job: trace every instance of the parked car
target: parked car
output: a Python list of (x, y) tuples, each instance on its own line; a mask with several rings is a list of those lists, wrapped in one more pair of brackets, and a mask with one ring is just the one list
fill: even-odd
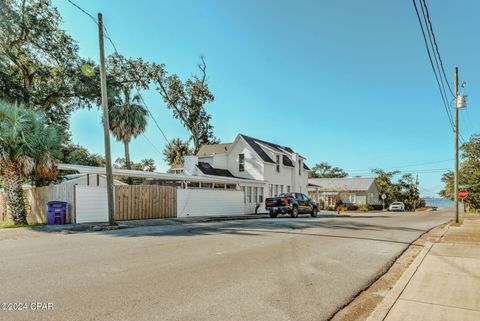
[(299, 193), (282, 193), (278, 197), (266, 198), (265, 201), (265, 207), (268, 212), (269, 210), (270, 217), (274, 218), (281, 214), (289, 214), (292, 218), (296, 218), (300, 214), (309, 214), (313, 217), (316, 217), (318, 213), (318, 206), (316, 202), (308, 198), (305, 194)]
[(404, 212), (405, 210), (405, 206), (403, 202), (392, 202), (389, 207), (389, 211), (395, 212), (393, 211), (399, 211)]

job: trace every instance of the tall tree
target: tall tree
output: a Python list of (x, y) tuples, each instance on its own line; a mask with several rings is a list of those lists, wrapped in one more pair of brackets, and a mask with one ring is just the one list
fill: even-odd
[(375, 180), (379, 189), (380, 194), (386, 194), (385, 204), (389, 204), (394, 201), (399, 201), (400, 195), (400, 191), (399, 193), (398, 186), (393, 182), (394, 177), (401, 172), (397, 170), (395, 171), (387, 171), (380, 169), (373, 169), (372, 172), (375, 176)]
[(57, 176), (57, 172), (54, 166), (54, 159), (59, 156), (62, 137), (57, 126), (47, 124), (46, 118), (43, 113), (30, 110), (22, 106), (15, 104), (0, 102), (0, 175), (3, 180), (3, 184), (7, 192), (7, 201), (11, 215), (15, 224), (27, 224), (27, 210), (21, 185), (31, 178), (40, 179), (44, 178), (51, 179)]
[(123, 88), (123, 97), (115, 103), (110, 106), (109, 111), (109, 117), (110, 129), (115, 138), (119, 141), (122, 141), (124, 145), (126, 165), (126, 169), (131, 169), (130, 158), (129, 145), (132, 139), (143, 133), (145, 131), (147, 123), (147, 111), (143, 105), (140, 104), (140, 95), (131, 95), (131, 89), (125, 85)]
[(68, 130), (68, 120), (71, 113), (75, 108), (90, 106), (99, 100), (100, 95), (98, 71), (95, 67), (85, 68), (94, 64), (78, 57), (78, 47), (74, 40), (64, 31), (60, 28), (61, 18), (56, 8), (52, 6), (50, 0), (2, 0), (0, 6), (0, 98), (12, 101), (23, 101), (27, 107), (44, 111), (49, 122), (57, 124)]
[(202, 144), (208, 144), (217, 141), (213, 134), (213, 127), (210, 123), (211, 117), (205, 110), (205, 104), (214, 101), (214, 96), (208, 88), (206, 70), (207, 66), (203, 57), (201, 57), (201, 62), (198, 66), (200, 72), (200, 76), (194, 75), (183, 83), (178, 76), (174, 74), (168, 75), (163, 66), (155, 63), (151, 65), (151, 75), (152, 79), (156, 85), (158, 91), (167, 105), (167, 107), (173, 111), (173, 116), (181, 121), (183, 126), (188, 129), (191, 135), (190, 139), (193, 143), (193, 150), (195, 154)]
[(184, 157), (193, 153), (189, 146), (187, 142), (185, 142), (178, 138), (175, 138), (166, 145), (163, 151), (164, 159), (170, 166), (182, 165), (184, 162)]
[(311, 171), (309, 173), (310, 178), (343, 178), (348, 176), (348, 173), (346, 172), (342, 169), (338, 167), (333, 167), (326, 162), (321, 162), (312, 167)]
[[(469, 193), (468, 197), (464, 201), (465, 209), (472, 212), (480, 210), (480, 134), (474, 134), (470, 139), (461, 146), (461, 153), (462, 161), (459, 170), (459, 185), (466, 185)], [(442, 175), (442, 181), (445, 185), (443, 190), (440, 193), (441, 196), (449, 199), (454, 199), (454, 174), (451, 170)]]

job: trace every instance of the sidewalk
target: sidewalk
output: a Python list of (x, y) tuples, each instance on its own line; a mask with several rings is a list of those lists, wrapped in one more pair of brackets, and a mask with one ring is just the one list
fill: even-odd
[(413, 276), (392, 307), (384, 320), (389, 321), (430, 321), (443, 320), (476, 321), (480, 320), (480, 216), (466, 216), (464, 223), (460, 227), (450, 226), (446, 234), (439, 242), (434, 244), (421, 262)]

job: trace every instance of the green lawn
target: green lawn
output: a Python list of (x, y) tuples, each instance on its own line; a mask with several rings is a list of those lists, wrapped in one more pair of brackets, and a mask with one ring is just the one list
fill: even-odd
[(8, 221), (0, 221), (0, 229), (3, 228), (10, 228), (27, 227), (32, 227), (42, 225), (46, 225), (43, 223), (25, 224), (18, 225), (14, 225), (14, 222), (10, 220)]

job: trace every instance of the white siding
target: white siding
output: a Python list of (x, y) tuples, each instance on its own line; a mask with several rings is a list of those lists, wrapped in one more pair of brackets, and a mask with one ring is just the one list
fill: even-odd
[(204, 216), (238, 215), (244, 214), (244, 195), (242, 191), (232, 190), (223, 190), (217, 189), (213, 190), (201, 189), (177, 189), (177, 217)]
[[(235, 176), (250, 179), (263, 180), (264, 176), (264, 162), (251, 148), (242, 138), (236, 140), (236, 143), (232, 144), (228, 153), (227, 160), (228, 165), (227, 169)], [(239, 171), (239, 154), (245, 154), (245, 170), (242, 172)]]
[(102, 187), (82, 186), (76, 186), (75, 191), (75, 201), (76, 207), (75, 211), (76, 215), (76, 223), (99, 222), (108, 222), (108, 215), (107, 192), (106, 188)]

